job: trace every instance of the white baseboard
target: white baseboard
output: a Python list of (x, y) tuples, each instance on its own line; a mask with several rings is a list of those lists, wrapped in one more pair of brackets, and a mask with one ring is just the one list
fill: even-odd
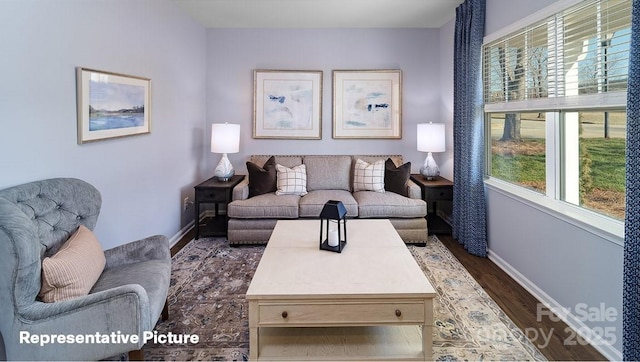
[(191, 222), (177, 232), (174, 236), (169, 239), (169, 242), (170, 248), (176, 245), (194, 226), (196, 222), (192, 221)]
[[(572, 313), (556, 313), (557, 317), (567, 324), (571, 328), (584, 340), (595, 340), (591, 345), (597, 350), (606, 358), (612, 361), (617, 361), (622, 360), (622, 352), (617, 349), (607, 341), (601, 337), (601, 333), (596, 333), (581, 320)], [(493, 262), (536, 298), (548, 309), (554, 311), (565, 310), (566, 307), (561, 305), (536, 285), (514, 268), (497, 254), (489, 250), (488, 253), (488, 258)], [(622, 338), (621, 333), (617, 338)]]
[[(195, 227), (195, 223), (196, 222), (192, 221), (191, 222), (181, 229), (173, 236), (169, 239), (170, 248), (176, 245), (191, 229)], [(206, 210), (200, 214), (199, 220), (201, 220), (205, 218), (206, 217), (213, 217), (215, 213), (213, 210)], [(224, 213), (219, 213), (222, 214)]]

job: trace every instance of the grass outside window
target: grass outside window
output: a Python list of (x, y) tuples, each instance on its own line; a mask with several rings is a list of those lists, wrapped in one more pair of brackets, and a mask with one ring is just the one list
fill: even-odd
[[(568, 158), (569, 151), (560, 156), (566, 158), (560, 162), (568, 170), (575, 168), (575, 172), (563, 172), (561, 177), (565, 188), (561, 199), (579, 206), (620, 220), (624, 220), (625, 204), (625, 157), (626, 115), (624, 111), (573, 112), (579, 123), (573, 143), (570, 136), (561, 141), (565, 150), (574, 147), (575, 158)], [(492, 113), (487, 115), (491, 131), (491, 150), (488, 171), (490, 176), (524, 187), (542, 194), (546, 193), (547, 170), (554, 165), (547, 166), (545, 113), (517, 113), (515, 117), (518, 130), (514, 133), (505, 131), (505, 123), (513, 122), (514, 116), (501, 113)], [(572, 199), (571, 194), (578, 195)]]

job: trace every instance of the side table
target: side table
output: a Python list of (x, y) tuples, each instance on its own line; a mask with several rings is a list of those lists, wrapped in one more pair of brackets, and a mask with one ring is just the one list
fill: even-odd
[(451, 226), (437, 214), (437, 201), (453, 201), (453, 182), (444, 178), (439, 176), (431, 180), (427, 180), (420, 174), (412, 174), (410, 178), (414, 182), (421, 188), (422, 194), (422, 199), (427, 202), (428, 210), (427, 216), (428, 232), (430, 234), (451, 234)]
[[(195, 214), (196, 222), (195, 239), (197, 240), (201, 236), (227, 236), (227, 232), (228, 218), (226, 214), (222, 216), (219, 213), (219, 204), (225, 205), (225, 210), (227, 206), (232, 200), (232, 191), (234, 187), (244, 179), (245, 175), (235, 175), (228, 181), (219, 181), (215, 176), (194, 187), (195, 191)], [(205, 223), (200, 223), (200, 206), (205, 203), (211, 203), (215, 204), (215, 213), (214, 217), (208, 220), (205, 218)]]

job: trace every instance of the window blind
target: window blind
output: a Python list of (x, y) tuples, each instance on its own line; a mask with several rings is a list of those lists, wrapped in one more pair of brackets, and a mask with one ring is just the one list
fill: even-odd
[(483, 79), (485, 110), (492, 111), (544, 109), (549, 110), (577, 107), (614, 107), (623, 106), (626, 100), (627, 76), (630, 40), (631, 0), (591, 0), (582, 2), (552, 16), (518, 31), (485, 44), (483, 48)]

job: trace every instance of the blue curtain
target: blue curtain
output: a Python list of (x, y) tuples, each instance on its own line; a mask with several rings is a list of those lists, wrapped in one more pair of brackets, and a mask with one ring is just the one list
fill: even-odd
[(640, 361), (640, 241), (640, 0), (633, 0), (631, 42), (628, 78), (627, 103), (626, 173), (626, 196), (624, 258), (623, 307), (623, 359), (629, 361)]
[(471, 254), (486, 257), (487, 253), (486, 212), (486, 204), (483, 179), (485, 163), (484, 129), (481, 70), (482, 49), (485, 21), (485, 0), (467, 0), (456, 9), (454, 61), (454, 172), (453, 221), (453, 235)]

